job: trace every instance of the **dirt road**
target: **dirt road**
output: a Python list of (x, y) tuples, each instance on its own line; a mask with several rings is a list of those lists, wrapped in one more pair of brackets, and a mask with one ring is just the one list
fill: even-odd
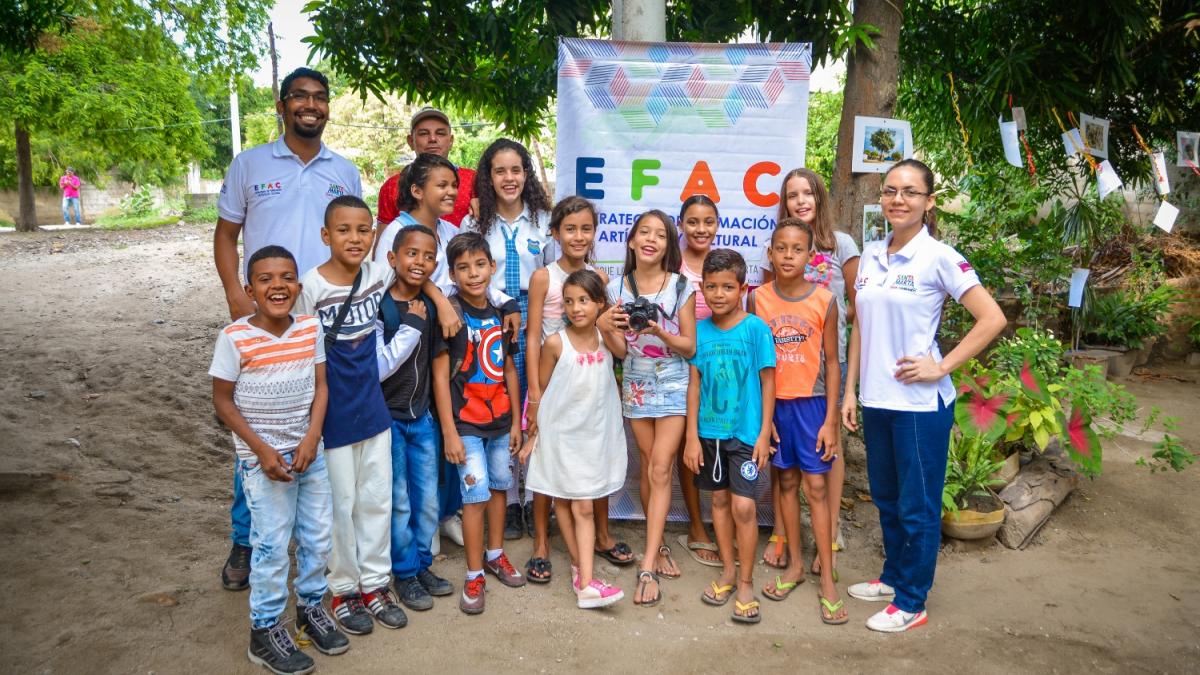
[[(210, 229), (179, 225), (150, 232), (0, 235), (0, 347), (5, 357), (0, 379), (0, 587), (0, 673), (263, 673), (246, 662), (247, 595), (222, 591), (216, 575), (227, 550), (232, 443), (213, 418), (207, 370), (214, 336), (227, 317), (211, 261)], [(697, 597), (713, 575), (681, 554), (682, 580), (664, 582), (665, 601), (654, 610), (623, 603), (608, 611), (586, 613), (575, 609), (563, 574), (569, 567), (560, 541), (552, 559), (559, 577), (548, 587), (492, 588), (484, 616), (464, 617), (450, 598), (411, 618), (409, 627), (353, 640), (349, 654), (317, 658), (321, 672), (789, 672), (816, 668), (831, 672), (1194, 672), (1200, 658), (1200, 466), (1182, 475), (1150, 475), (1132, 462), (1150, 451), (1145, 443), (1119, 437), (1106, 446), (1105, 474), (1074, 494), (1028, 550), (943, 551), (926, 627), (897, 637), (870, 633), (862, 623), (879, 606), (848, 599), (852, 623), (839, 629), (820, 624), (813, 579), (783, 603), (763, 602), (763, 622), (754, 628), (732, 624), (728, 608), (708, 608)], [(1188, 380), (1129, 378), (1127, 385), (1145, 404), (1156, 403), (1182, 419), (1181, 437), (1200, 449), (1200, 370), (1171, 364), (1153, 370)], [(857, 502), (847, 529), (849, 549), (839, 561), (843, 583), (874, 578), (880, 566), (877, 523), (870, 502)], [(459, 584), (464, 566), (460, 548), (448, 544), (436, 570)], [(861, 444), (850, 449), (851, 483), (863, 486)], [(639, 548), (641, 527), (619, 525), (617, 534)], [(616, 582), (632, 592), (633, 571), (608, 569)], [(528, 558), (530, 539), (511, 546), (514, 561)], [(755, 569), (759, 586), (768, 580), (768, 569)]]

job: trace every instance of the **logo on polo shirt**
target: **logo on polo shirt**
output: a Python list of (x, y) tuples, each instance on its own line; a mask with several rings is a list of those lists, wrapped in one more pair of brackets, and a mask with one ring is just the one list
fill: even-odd
[(282, 181), (266, 182), (267, 183), (252, 184), (250, 187), (256, 197), (276, 196), (281, 194), (283, 189)]
[(325, 196), (331, 198), (336, 198), (348, 194), (347, 188), (338, 184), (330, 183)]
[(957, 263), (957, 265), (962, 272), (965, 273), (973, 271), (972, 267), (966, 260), (962, 260)]
[(893, 289), (903, 290), (911, 292), (916, 292), (915, 276), (911, 274), (897, 274), (892, 285)]

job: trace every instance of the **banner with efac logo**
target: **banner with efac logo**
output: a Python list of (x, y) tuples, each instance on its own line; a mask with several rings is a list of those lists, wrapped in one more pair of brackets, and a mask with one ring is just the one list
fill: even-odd
[(759, 282), (758, 265), (762, 245), (774, 229), (782, 177), (789, 169), (804, 166), (811, 49), (808, 43), (752, 44), (645, 43), (563, 38), (559, 44), (558, 77), (557, 199), (576, 194), (594, 201), (601, 212), (595, 257), (610, 275), (620, 271), (625, 249), (625, 238), (637, 215), (655, 207), (677, 217), (681, 202), (693, 194), (706, 194), (717, 203), (721, 222), (713, 247), (738, 249), (751, 265), (751, 283)]

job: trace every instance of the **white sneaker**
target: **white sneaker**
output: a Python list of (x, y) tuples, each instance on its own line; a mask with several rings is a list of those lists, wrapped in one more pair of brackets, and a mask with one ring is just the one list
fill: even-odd
[(448, 537), (459, 546), (464, 546), (462, 517), (456, 514), (451, 517), (443, 521), (440, 525), (440, 533)]
[(890, 603), (887, 608), (871, 616), (866, 623), (868, 629), (880, 632), (896, 633), (901, 632), (924, 625), (927, 621), (927, 615), (926, 611), (911, 613), (900, 610)]
[(847, 589), (848, 594), (857, 599), (867, 601), (884, 601), (891, 602), (895, 596), (895, 589), (877, 580), (850, 585)]
[(435, 557), (440, 554), (440, 534), (435, 530), (430, 546), (431, 555)]
[(597, 579), (593, 579), (588, 586), (578, 591), (577, 596), (577, 604), (580, 609), (592, 609), (604, 607), (614, 604), (623, 598), (623, 590), (605, 583)]

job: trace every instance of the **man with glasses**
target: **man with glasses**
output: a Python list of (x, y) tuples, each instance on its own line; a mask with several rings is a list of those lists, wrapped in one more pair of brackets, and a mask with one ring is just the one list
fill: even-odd
[[(327, 77), (315, 70), (301, 67), (288, 74), (281, 83), (276, 109), (283, 121), (285, 132), (279, 139), (247, 150), (235, 157), (225, 176), (218, 203), (219, 216), (214, 237), (214, 260), (225, 294), (231, 321), (254, 313), (255, 307), (243, 288), (238, 249), (239, 236), (243, 237), (245, 261), (266, 245), (282, 246), (295, 256), (298, 277), (327, 260), (330, 254), (320, 235), (328, 202), (342, 195), (362, 196), (361, 176), (354, 164), (328, 149), (320, 140), (328, 117), (330, 95)], [(250, 562), (250, 513), (235, 470), (232, 509), (232, 548), (221, 574), (223, 588), (241, 591), (249, 586)]]
[[(410, 123), (410, 131), (406, 139), (408, 146), (416, 154), (431, 153), (447, 158), (453, 145), (454, 137), (448, 116), (442, 111), (432, 107), (423, 107), (414, 115)], [(457, 226), (469, 211), (474, 192), (475, 169), (458, 166), (457, 171), (459, 181), (454, 210), (443, 219)], [(400, 173), (388, 178), (380, 188), (377, 210), (377, 222), (382, 227), (388, 225), (399, 215), (398, 196)]]

